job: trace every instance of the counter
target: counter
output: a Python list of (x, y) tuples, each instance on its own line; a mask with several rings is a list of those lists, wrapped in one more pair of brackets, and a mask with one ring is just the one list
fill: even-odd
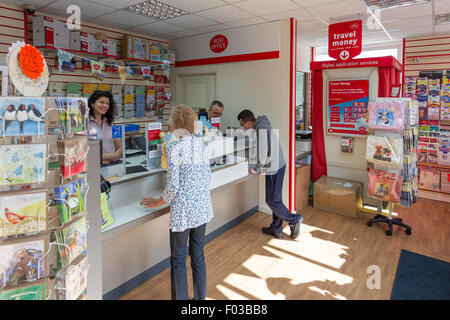
[[(91, 278), (100, 276), (102, 280), (94, 279), (97, 287), (101, 282), (101, 289), (97, 288), (103, 299), (117, 299), (160, 272), (170, 266), (169, 227), (169, 205), (153, 209), (144, 209), (139, 204), (142, 198), (148, 196), (160, 197), (166, 182), (166, 169), (151, 169), (148, 171), (131, 174), (111, 179), (112, 188), (110, 194), (109, 207), (115, 222), (100, 232), (100, 228), (91, 231), (92, 223), (89, 233), (96, 233), (90, 239), (98, 239), (95, 244), (88, 243), (91, 252), (100, 252), (101, 259), (94, 258), (89, 262), (97, 264), (93, 269), (102, 271), (95, 273), (88, 272)], [(210, 241), (235, 225), (257, 212), (259, 180), (258, 176), (248, 174), (248, 162), (246, 158), (238, 155), (239, 151), (229, 155), (229, 163), (221, 165), (215, 165), (211, 167), (211, 197), (214, 213), (213, 219), (207, 224), (206, 233), (206, 242)], [(127, 157), (127, 167), (138, 165), (145, 160), (145, 155), (138, 155), (134, 157)]]

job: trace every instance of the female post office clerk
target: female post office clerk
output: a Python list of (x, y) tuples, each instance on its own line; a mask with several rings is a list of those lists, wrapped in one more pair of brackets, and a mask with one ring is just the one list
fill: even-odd
[(89, 109), (89, 131), (94, 130), (97, 132), (97, 136), (102, 142), (102, 164), (106, 165), (120, 160), (122, 153), (122, 142), (120, 138), (112, 138), (112, 124), (114, 120), (114, 114), (115, 104), (111, 92), (107, 91), (102, 91), (96, 90), (90, 97), (88, 101)]

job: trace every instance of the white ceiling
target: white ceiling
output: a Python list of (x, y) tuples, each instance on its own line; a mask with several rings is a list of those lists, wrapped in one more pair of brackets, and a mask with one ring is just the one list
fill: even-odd
[(70, 5), (77, 4), (81, 9), (82, 21), (116, 28), (171, 40), (198, 34), (218, 31), (293, 17), (299, 20), (298, 39), (309, 46), (322, 47), (327, 45), (327, 36), (328, 24), (339, 21), (346, 17), (363, 19), (364, 28), (363, 38), (366, 43), (401, 39), (405, 37), (409, 37), (442, 33), (450, 33), (450, 24), (438, 26), (433, 25), (433, 1), (435, 14), (450, 12), (450, 0), (433, 0), (429, 3), (381, 10), (379, 18), (385, 30), (381, 28), (371, 19), (366, 6), (362, 0), (207, 0), (160, 0), (160, 1), (178, 8), (188, 11), (188, 15), (161, 21), (133, 14), (123, 10), (131, 5), (143, 2), (143, 0), (0, 0), (0, 1), (24, 6), (32, 4), (38, 12), (57, 15), (62, 17), (66, 16), (66, 8)]

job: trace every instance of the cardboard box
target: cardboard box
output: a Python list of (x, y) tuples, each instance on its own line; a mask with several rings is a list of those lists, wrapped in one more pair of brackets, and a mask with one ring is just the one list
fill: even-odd
[(46, 47), (55, 48), (55, 30), (54, 19), (49, 17), (43, 16), (32, 16), (33, 38), (33, 46), (40, 47)]
[(310, 175), (311, 165), (297, 165), (296, 168), (296, 208), (297, 214), (301, 210), (308, 206), (309, 194)]
[(54, 19), (55, 43), (55, 47), (62, 49), (69, 49), (70, 45), (70, 32), (68, 28), (66, 23), (58, 20)]
[(80, 33), (79, 31), (75, 31), (73, 32), (69, 32), (69, 49), (72, 50), (81, 51), (81, 44)]
[(133, 43), (134, 37), (127, 35), (123, 37), (122, 50), (122, 57), (125, 58), (134, 58), (134, 50)]
[(362, 193), (363, 187), (362, 183), (350, 180), (343, 179), (325, 176), (323, 176), (314, 183), (314, 208), (315, 208), (355, 218), (357, 217), (362, 207)]
[(117, 43), (114, 41), (107, 40), (107, 55), (112, 56), (117, 56)]

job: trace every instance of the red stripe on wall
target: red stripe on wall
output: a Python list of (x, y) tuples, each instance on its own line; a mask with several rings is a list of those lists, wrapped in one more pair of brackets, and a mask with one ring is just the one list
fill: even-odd
[(403, 38), (403, 46), (402, 59), (402, 82), (401, 97), (403, 97), (404, 88), (405, 78), (405, 60), (406, 54), (405, 50), (406, 40), (407, 39)]
[(208, 58), (198, 59), (192, 60), (178, 61), (175, 63), (175, 67), (186, 67), (193, 66), (214, 64), (225, 63), (238, 62), (258, 60), (275, 59), (279, 59), (279, 51), (272, 51), (268, 52), (254, 53), (228, 56)]
[(447, 37), (439, 37), (433, 38), (421, 39), (407, 40), (407, 42), (425, 41), (429, 41), (443, 39), (450, 39), (450, 37), (446, 36)]
[(296, 156), (295, 143), (295, 103), (296, 93), (295, 95), (296, 87), (296, 51), (297, 53), (296, 46), (296, 32), (297, 24), (295, 18), (290, 18), (290, 73), (289, 112), (289, 211), (294, 212), (296, 208), (295, 199), (295, 192), (296, 194), (295, 185), (295, 154)]

